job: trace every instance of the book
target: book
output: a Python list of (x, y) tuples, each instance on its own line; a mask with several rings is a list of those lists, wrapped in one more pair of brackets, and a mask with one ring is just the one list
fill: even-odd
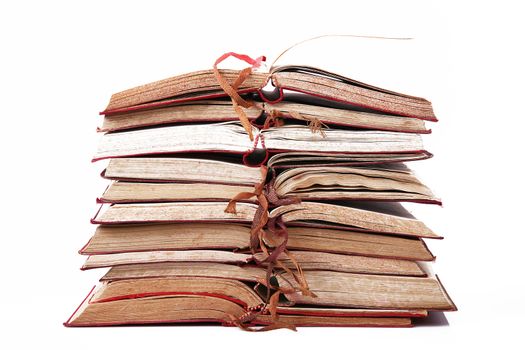
[[(96, 290), (90, 300), (91, 303), (100, 302), (108, 302), (120, 300), (157, 296), (170, 296), (198, 295), (213, 295), (219, 298), (229, 299), (246, 308), (255, 308), (261, 304), (261, 298), (257, 292), (247, 284), (233, 279), (206, 277), (183, 277), (171, 278), (162, 278), (122, 280), (102, 283)], [(277, 307), (278, 313), (292, 315), (319, 316), (342, 317), (426, 317), (428, 311), (417, 309), (406, 310), (400, 309), (392, 310), (384, 309), (336, 308), (301, 306), (287, 306), (287, 302), (283, 301)], [(131, 290), (136, 294), (129, 294)]]
[[(107, 167), (101, 174), (104, 178), (112, 180), (120, 180), (134, 182), (180, 182), (187, 183), (192, 182), (246, 185), (255, 185), (261, 182), (261, 170), (255, 167), (242, 166), (242, 159), (234, 158), (226, 160), (214, 159), (210, 157), (188, 158), (179, 156), (171, 156), (169, 157), (125, 157), (109, 159)], [(415, 154), (383, 155), (365, 155), (331, 154), (304, 152), (277, 153), (268, 159), (268, 167), (278, 170), (294, 168), (344, 166), (355, 167), (360, 166), (397, 165), (401, 162), (426, 159), (431, 155), (427, 153)]]
[[(100, 302), (92, 301), (95, 291), (94, 289), (86, 298), (64, 325), (70, 327), (103, 326), (150, 324), (189, 323), (213, 323), (232, 326), (235, 319), (240, 319), (247, 314), (244, 308), (236, 303), (225, 298), (220, 298), (203, 295), (180, 295), (169, 297), (147, 297)], [(412, 325), (410, 317), (388, 317), (395, 312), (382, 312), (378, 317), (372, 316), (339, 316), (295, 315), (285, 314), (280, 316), (281, 321), (295, 326), (320, 326), (403, 327), (408, 327)], [(249, 322), (249, 326), (271, 324), (273, 320), (267, 315), (259, 315)], [(420, 316), (416, 313), (404, 312), (412, 315)]]
[[(257, 290), (245, 281), (233, 278), (215, 277), (207, 270), (194, 267), (191, 273), (199, 276), (188, 277), (188, 274), (170, 277), (108, 280), (91, 292), (66, 323), (69, 326), (112, 325), (154, 323), (199, 322), (216, 322), (228, 324), (262, 305), (262, 298)], [(339, 273), (337, 277), (344, 282), (338, 287), (328, 281), (325, 289), (331, 290), (335, 287), (337, 292), (324, 293), (322, 287), (316, 287), (322, 296), (313, 303), (314, 307), (306, 307), (311, 300), (307, 298), (297, 299), (293, 296), (287, 295), (287, 299), (279, 302), (277, 306), (281, 322), (291, 321), (298, 326), (311, 324), (322, 325), (367, 325), (374, 324), (388, 326), (395, 325), (390, 318), (402, 319), (403, 324), (407, 323), (407, 317), (425, 317), (427, 312), (412, 305), (423, 305), (439, 309), (455, 309), (453, 305), (437, 279), (431, 278), (388, 277), (346, 274)], [(348, 302), (354, 304), (363, 303), (363, 299), (379, 305), (389, 305), (393, 308), (334, 308), (323, 304)], [(426, 286), (426, 295), (412, 294), (410, 298), (404, 297), (416, 283)], [(363, 284), (357, 293), (355, 289), (343, 293), (342, 288), (358, 281)], [(305, 303), (302, 307), (289, 306), (299, 301)], [(265, 315), (261, 313), (254, 318), (265, 319)], [(395, 305), (408, 305), (408, 308), (392, 307)], [(374, 282), (382, 282), (381, 287), (375, 287)], [(398, 291), (392, 294), (389, 288)], [(187, 273), (189, 269), (179, 269)], [(218, 272), (221, 266), (215, 266)]]
[[(289, 269), (295, 269), (294, 262), (287, 257), (290, 253), (296, 261), (304, 271), (313, 270), (321, 270), (345, 272), (372, 274), (414, 276), (426, 276), (426, 272), (414, 261), (339, 254), (311, 251), (298, 251), (290, 250), (277, 258)], [(81, 269), (84, 270), (134, 264), (147, 264), (163, 262), (210, 262), (231, 263), (240, 265), (247, 264), (251, 261), (264, 261), (267, 256), (263, 251), (253, 255), (219, 250), (197, 250), (167, 251), (158, 250), (150, 251), (89, 255)], [(267, 263), (262, 263), (262, 266), (267, 266)]]
[[(147, 84), (120, 92), (112, 95), (110, 101), (103, 114), (107, 115), (138, 110), (156, 108), (170, 105), (176, 103), (198, 100), (207, 100), (219, 97), (228, 96), (221, 88), (212, 70), (202, 70), (189, 73)], [(268, 74), (253, 72), (237, 88), (237, 92), (241, 94), (250, 92), (254, 92), (266, 84)], [(240, 74), (240, 70), (221, 69), (219, 73), (228, 81), (233, 82)]]
[[(411, 171), (406, 168), (394, 167), (335, 167), (297, 167), (283, 171), (276, 176), (274, 186), (275, 194), (281, 198), (291, 196), (303, 200), (365, 200), (388, 201), (406, 201), (426, 203), (441, 204), (440, 200), (434, 196), (430, 189), (420, 182)], [(166, 202), (173, 201), (196, 201), (229, 200), (239, 193), (253, 191), (253, 187), (229, 184), (200, 182), (191, 183), (174, 183), (165, 181), (162, 183), (117, 181), (110, 184), (98, 201), (102, 203)], [(213, 180), (217, 181), (220, 179), (209, 176)], [(229, 181), (225, 175), (224, 182)], [(219, 174), (224, 170), (221, 166)], [(172, 180), (177, 178), (172, 174)]]
[[(361, 202), (353, 202), (349, 205), (339, 205), (317, 202), (302, 202), (304, 203), (286, 205), (275, 208), (269, 212), (269, 219), (280, 217), (291, 226), (303, 226), (333, 228), (367, 232), (401, 235), (414, 237), (441, 238), (422, 222), (416, 219), (401, 206), (397, 203), (379, 202), (375, 205), (365, 204)], [(251, 223), (258, 206), (251, 203), (237, 203), (236, 213), (225, 212), (228, 202), (166, 202), (162, 203), (146, 203), (114, 204), (98, 212), (92, 220), (92, 223), (108, 225), (123, 224), (158, 223), (191, 222), (214, 222)]]
[[(455, 306), (437, 277), (433, 276), (423, 277), (416, 277), (374, 274), (363, 274), (322, 270), (303, 271), (309, 283), (310, 288), (318, 297), (305, 296), (292, 290), (283, 292), (288, 306), (297, 304), (333, 307), (381, 309), (414, 309), (437, 310), (454, 310)], [(144, 264), (134, 264), (112, 267), (102, 280), (106, 282), (126, 280), (126, 281), (143, 280), (147, 281), (151, 278), (188, 278), (195, 277), (231, 279), (250, 284), (266, 285), (266, 269), (255, 266), (239, 266), (219, 263), (191, 262), (181, 263), (174, 262), (170, 263)], [(297, 285), (295, 279), (287, 272), (276, 275), (279, 286), (284, 287)], [(265, 290), (254, 288), (263, 294)]]
[[(205, 249), (217, 249), (233, 251), (247, 251), (250, 246), (250, 227), (245, 225), (222, 223), (175, 223), (169, 224), (109, 225), (101, 225), (97, 227), (94, 234), (79, 253), (85, 255), (110, 254), (131, 252)], [(329, 229), (301, 227), (288, 227), (287, 247), (292, 250), (297, 250), (376, 257), (400, 259), (418, 261), (433, 261), (434, 257), (425, 244), (422, 239), (408, 237)], [(270, 246), (278, 246), (279, 239), (267, 236), (264, 238)]]
[[(299, 120), (293, 116), (299, 115), (309, 119), (315, 118), (327, 125), (343, 126), (355, 128), (426, 134), (430, 133), (423, 120), (414, 118), (409, 118), (388, 114), (346, 109), (339, 105), (334, 106), (318, 105), (320, 101), (312, 99), (302, 99), (298, 101), (283, 101), (271, 104), (265, 102), (251, 101), (256, 107), (246, 111), (248, 119), (257, 124), (259, 119), (263, 120), (268, 113), (275, 113), (285, 120)], [(239, 118), (235, 111), (231, 101), (216, 99), (218, 100), (203, 100), (178, 104), (166, 107), (104, 116), (103, 123), (97, 130), (101, 132), (119, 131), (136, 128), (194, 122), (214, 122), (235, 121)]]
[(98, 148), (93, 161), (110, 158), (145, 155), (170, 154), (188, 152), (214, 152), (239, 154), (252, 153), (256, 150), (268, 152), (299, 151), (347, 153), (352, 154), (380, 154), (385, 157), (406, 153), (426, 153), (420, 134), (379, 131), (360, 131), (337, 129), (328, 129), (323, 132), (325, 136), (312, 133), (309, 127), (298, 125), (289, 125), (261, 130), (253, 127), (252, 131), (255, 135), (256, 142), (251, 141), (243, 126), (237, 122), (225, 122), (223, 123), (197, 124), (188, 124), (109, 133), (104, 134), (100, 140)]
[[(303, 66), (281, 66), (268, 73), (253, 71), (236, 90), (240, 94), (261, 91), (270, 79), (280, 96), (277, 100), (282, 99), (284, 91), (291, 91), (319, 97), (344, 103), (350, 106), (356, 106), (386, 113), (432, 121), (437, 121), (430, 102), (422, 98), (407, 95), (383, 89), (350, 79), (318, 68)], [(106, 115), (162, 107), (184, 102), (215, 98), (227, 95), (221, 87), (214, 74), (213, 70), (203, 70), (182, 75), (143, 85), (114, 94), (105, 110), (102, 114)], [(230, 70), (220, 70), (220, 74), (232, 85), (242, 71)]]

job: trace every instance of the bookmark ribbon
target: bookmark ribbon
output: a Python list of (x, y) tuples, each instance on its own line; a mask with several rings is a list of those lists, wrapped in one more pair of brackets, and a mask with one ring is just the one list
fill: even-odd
[[(251, 142), (254, 138), (252, 130), (252, 126), (244, 109), (250, 108), (254, 105), (253, 102), (244, 100), (239, 94), (237, 90), (251, 73), (254, 68), (258, 68), (266, 59), (263, 55), (255, 59), (243, 54), (238, 54), (233, 52), (229, 52), (224, 54), (215, 61), (213, 68), (214, 75), (222, 89), (230, 96), (234, 109), (240, 120), (241, 124), (249, 135)], [(244, 69), (240, 72), (233, 84), (230, 84), (224, 77), (218, 69), (218, 65), (229, 57), (234, 57), (251, 65), (251, 66)]]
[[(288, 234), (282, 218), (272, 219), (269, 229), (272, 234), (281, 237), (282, 241), (277, 247), (271, 248), (266, 245), (264, 238), (266, 234), (264, 228), (269, 222), (269, 203), (276, 206), (292, 204), (301, 202), (299, 198), (280, 198), (275, 189), (275, 171), (271, 169), (271, 179), (267, 184), (268, 169), (265, 165), (261, 165), (261, 182), (255, 185), (253, 192), (241, 192), (231, 199), (224, 211), (228, 213), (236, 213), (236, 202), (256, 197), (259, 204), (253, 219), (250, 231), (250, 248), (253, 255), (259, 247), (267, 256), (261, 261), (256, 261), (257, 264), (268, 263), (265, 283), (268, 293), (265, 303), (250, 309), (239, 318), (229, 315), (231, 323), (247, 331), (264, 331), (282, 328), (296, 330), (295, 326), (279, 320), (277, 312), (278, 301), (281, 294), (294, 292), (296, 288), (272, 287), (271, 280), (276, 266), (290, 274), (298, 284), (298, 289), (306, 296), (316, 297), (314, 293), (310, 291), (303, 271), (294, 257), (286, 248)], [(236, 91), (251, 73), (253, 68), (258, 68), (265, 59), (263, 55), (255, 60), (246, 55), (229, 52), (218, 58), (213, 67), (214, 74), (221, 88), (230, 96), (235, 111), (242, 125), (254, 143), (254, 152), (259, 140), (265, 150), (263, 134), (258, 134), (254, 141), (252, 126), (244, 109), (254, 107), (254, 102), (244, 100)], [(233, 84), (229, 83), (218, 69), (218, 65), (229, 57), (234, 57), (251, 65), (241, 71)], [(286, 114), (276, 110), (268, 110), (264, 107), (268, 117), (263, 125), (265, 129), (271, 126), (282, 126), (281, 118)], [(299, 120), (307, 120), (312, 133), (319, 132), (325, 136), (321, 128), (325, 125), (315, 118), (307, 118), (295, 112), (288, 112), (292, 117)], [(271, 316), (271, 323), (261, 328), (251, 326), (258, 316), (269, 312)], [(292, 262), (297, 272), (293, 271), (282, 263), (278, 257), (284, 252)], [(243, 161), (246, 163), (247, 152), (243, 157)], [(275, 289), (274, 293), (270, 295), (271, 289)]]
[[(274, 264), (292, 275), (298, 284), (299, 288), (303, 295), (315, 297), (315, 295), (310, 291), (303, 272), (297, 261), (290, 252), (286, 250), (288, 235), (286, 227), (281, 217), (269, 219), (268, 209), (270, 204), (278, 206), (300, 203), (300, 199), (296, 197), (279, 198), (275, 189), (275, 181), (276, 177), (274, 169), (270, 168), (271, 180), (266, 184), (266, 180), (268, 173), (268, 168), (265, 166), (261, 166), (261, 182), (255, 186), (253, 192), (241, 192), (231, 199), (224, 212), (231, 213), (236, 213), (236, 202), (254, 197), (258, 199), (259, 205), (253, 219), (250, 232), (250, 248), (253, 255), (259, 248), (266, 254), (266, 258), (260, 261), (256, 261), (257, 264), (268, 263), (267, 286), (270, 286), (269, 280)], [(268, 224), (269, 231), (273, 235), (282, 238), (282, 241), (270, 252), (268, 247), (264, 240), (265, 234), (264, 227)], [(280, 261), (279, 256), (284, 252), (295, 266), (297, 272), (293, 272)]]

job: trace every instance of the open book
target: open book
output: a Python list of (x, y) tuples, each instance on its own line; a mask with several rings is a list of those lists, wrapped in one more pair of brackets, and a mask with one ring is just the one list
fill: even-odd
[[(367, 129), (413, 133), (430, 133), (423, 120), (388, 114), (359, 110), (351, 110), (343, 108), (339, 105), (315, 105), (321, 102), (316, 99), (303, 99), (299, 101), (283, 101), (271, 104), (264, 102), (251, 101), (256, 108), (246, 109), (247, 118), (253, 123), (263, 125), (263, 120), (268, 114), (275, 113), (285, 120), (293, 120), (298, 114), (308, 120), (314, 118), (328, 125)], [(235, 112), (231, 101), (223, 100), (202, 100), (200, 101), (188, 102), (166, 107), (149, 110), (144, 110), (105, 116), (102, 125), (98, 130), (102, 132), (117, 131), (142, 127), (156, 126), (192, 122), (213, 122), (236, 121), (239, 117)]]
[[(278, 259), (288, 268), (295, 269), (295, 265), (288, 256), (289, 253), (304, 271), (319, 270), (369, 274), (412, 276), (419, 277), (428, 275), (417, 262), (407, 260), (349, 255), (310, 251), (297, 251), (291, 250), (287, 253), (281, 254)], [(254, 260), (263, 261), (268, 256), (264, 253), (260, 252), (253, 255), (237, 252), (231, 252), (219, 250), (195, 250), (165, 251), (160, 250), (156, 251), (89, 255), (81, 269), (84, 270), (134, 264), (145, 264), (169, 262), (213, 262), (235, 264), (240, 265), (247, 264)], [(261, 266), (268, 266), (265, 262)]]
[[(284, 222), (289, 226), (323, 227), (368, 232), (430, 238), (443, 238), (435, 233), (422, 222), (416, 219), (399, 204), (387, 202), (381, 203), (351, 203), (351, 205), (338, 205), (327, 203), (306, 202), (297, 204), (284, 205), (271, 210), (269, 214), (270, 220), (281, 216)], [(251, 224), (258, 206), (250, 203), (237, 203), (237, 213), (224, 213), (228, 202), (167, 202), (165, 203), (149, 203), (115, 204), (108, 207), (104, 210), (100, 210), (92, 220), (92, 223), (109, 225), (116, 224), (163, 223), (186, 222), (225, 222)]]
[[(194, 182), (252, 186), (261, 182), (261, 170), (254, 167), (249, 167), (239, 164), (242, 160), (233, 158), (227, 161), (208, 157), (195, 158), (173, 157), (133, 157), (113, 158), (109, 160), (107, 167), (101, 175), (106, 179), (136, 182), (175, 182), (190, 183)], [(367, 157), (362, 154), (355, 155), (293, 152), (275, 154), (268, 161), (268, 167), (278, 170), (293, 168), (322, 167), (360, 166), (365, 165), (376, 167), (383, 164), (397, 164), (392, 170), (402, 170), (408, 172), (407, 168), (397, 163), (412, 160), (424, 159), (430, 155), (422, 153), (418, 155), (400, 154), (387, 159), (384, 155), (371, 155)], [(329, 168), (324, 171), (330, 172)]]
[[(277, 175), (275, 179), (274, 188), (276, 195), (282, 198), (291, 196), (305, 200), (368, 200), (391, 201), (407, 201), (440, 204), (440, 200), (434, 196), (430, 189), (420, 182), (408, 168), (399, 166), (367, 167), (298, 167), (286, 170)], [(246, 171), (247, 177), (243, 180), (239, 179), (239, 175), (233, 176), (232, 181), (228, 177), (233, 171), (222, 172), (231, 164), (220, 164), (215, 170), (211, 167), (205, 168), (210, 178), (202, 177), (191, 182), (186, 182), (191, 177), (180, 168), (174, 173), (168, 176), (174, 181), (178, 180), (183, 182), (163, 182), (159, 183), (120, 181), (113, 182), (98, 200), (103, 203), (161, 202), (172, 201), (198, 201), (229, 200), (239, 193), (253, 191), (253, 187), (235, 184), (238, 181), (254, 181), (256, 176), (250, 171)], [(199, 165), (199, 160), (193, 159), (194, 165)], [(185, 159), (181, 162), (192, 163)], [(233, 164), (232, 169), (239, 168)], [(180, 178), (176, 177), (181, 174)]]
[[(273, 69), (270, 73), (252, 72), (237, 88), (238, 94), (244, 94), (252, 92), (259, 92), (262, 98), (268, 100), (261, 91), (270, 80), (277, 91), (278, 97), (274, 100), (279, 101), (286, 97), (285, 92), (294, 92), (339, 102), (348, 105), (385, 113), (433, 121), (437, 120), (433, 112), (431, 103), (425, 99), (382, 89), (313, 67), (301, 66), (284, 66)], [(227, 96), (220, 86), (212, 70), (205, 70), (190, 73), (147, 84), (114, 94), (103, 114), (107, 115), (168, 106), (179, 103)], [(234, 70), (220, 70), (221, 75), (232, 85), (241, 72)]]
[(103, 134), (93, 161), (108, 158), (160, 154), (190, 152), (217, 152), (242, 154), (253, 152), (257, 149), (272, 152), (295, 151), (358, 154), (387, 156), (408, 153), (425, 153), (420, 134), (380, 131), (361, 131), (338, 129), (328, 129), (324, 131), (325, 136), (318, 134), (312, 133), (309, 127), (300, 125), (287, 125), (280, 127), (274, 127), (262, 130), (252, 127), (252, 131), (255, 136), (255, 142), (251, 141), (247, 133), (238, 121), (208, 124), (188, 124), (110, 133)]
[[(146, 281), (148, 285), (171, 284), (170, 288), (176, 288), (181, 292), (171, 291), (167, 293), (146, 293), (134, 295), (131, 299), (117, 290), (122, 287), (120, 281), (101, 285), (98, 289), (93, 288), (84, 301), (63, 325), (70, 327), (108, 326), (142, 324), (195, 323), (216, 323), (232, 327), (234, 320), (241, 320), (250, 313), (244, 305), (247, 302), (255, 303), (262, 300), (246, 288), (241, 282), (229, 281), (222, 278), (210, 279), (212, 278), (184, 280), (180, 278), (169, 280), (164, 278), (159, 281), (153, 280)], [(279, 321), (287, 324), (297, 326), (396, 327), (411, 327), (411, 317), (426, 317), (426, 310), (396, 310), (340, 309), (333, 308), (327, 311), (322, 308), (298, 308), (278, 307), (276, 311), (280, 314)], [(245, 326), (267, 325), (274, 322), (269, 314), (259, 314)], [(139, 287), (137, 281), (131, 281), (131, 287)], [(218, 290), (212, 297), (207, 290)], [(234, 294), (236, 298), (230, 298), (228, 294)], [(181, 286), (178, 282), (189, 284)], [(235, 289), (231, 293), (227, 290)]]
[[(320, 305), (336, 307), (380, 309), (384, 308), (391, 309), (451, 310), (455, 308), (436, 276), (422, 277), (413, 277), (382, 275), (359, 274), (316, 270), (318, 271), (305, 271), (305, 277), (310, 283), (311, 290), (316, 294), (318, 298), (305, 296), (298, 292), (285, 293), (287, 300), (286, 305)], [(134, 264), (112, 267), (101, 280), (106, 282), (120, 280), (129, 280), (153, 278), (180, 277), (211, 277), (240, 280), (249, 283), (256, 283), (264, 285), (266, 272), (264, 268), (253, 266), (240, 266), (228, 264), (200, 262), (171, 262), (169, 263), (143, 264)], [(285, 272), (277, 275), (277, 281), (282, 288), (297, 283)]]
[[(222, 223), (204, 223), (141, 224), (131, 225), (101, 225), (97, 227), (93, 236), (85, 246), (80, 250), (81, 254), (87, 255), (110, 254), (132, 252), (171, 251), (196, 249), (203, 250), (216, 249), (234, 251), (248, 251), (250, 246), (250, 227), (245, 225)], [(423, 261), (433, 261), (434, 257), (422, 240), (418, 238), (366, 233), (354, 231), (303, 227), (288, 227), (288, 238), (287, 247), (292, 250), (298, 250), (388, 258)], [(270, 246), (274, 246), (280, 242), (268, 236), (264, 238)]]
[[(229, 323), (263, 304), (265, 269), (252, 266), (239, 266), (216, 263), (158, 263), (150, 264), (126, 265), (112, 268), (103, 278), (104, 283), (96, 290), (92, 291), (66, 324), (70, 326), (109, 325), (141, 323), (184, 322), (210, 322)], [(358, 274), (329, 271), (306, 271), (305, 275), (311, 283), (311, 289), (318, 296), (314, 298), (292, 292), (284, 294), (285, 298), (279, 301), (276, 310), (282, 323), (290, 319), (286, 315), (296, 315), (295, 325), (369, 325), (379, 321), (378, 325), (397, 325), (390, 318), (400, 317), (398, 325), (410, 325), (406, 317), (424, 317), (427, 310), (456, 310), (454, 305), (436, 277), (411, 277)], [(276, 278), (280, 286), (296, 283), (286, 272)], [(264, 319), (264, 312), (256, 316)], [(385, 320), (381, 321), (375, 318), (383, 316)]]

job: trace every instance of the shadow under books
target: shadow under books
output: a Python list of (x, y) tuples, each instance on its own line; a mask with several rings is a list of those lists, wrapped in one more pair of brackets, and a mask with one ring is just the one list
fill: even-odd
[(427, 317), (419, 319), (413, 319), (413, 325), (416, 327), (438, 327), (449, 326), (449, 323), (444, 313), (436, 311), (431, 311), (433, 312), (429, 312)]

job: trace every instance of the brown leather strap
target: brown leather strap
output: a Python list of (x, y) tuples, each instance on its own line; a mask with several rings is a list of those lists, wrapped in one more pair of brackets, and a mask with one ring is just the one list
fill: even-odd
[(267, 221), (272, 224), (268, 226), (269, 231), (275, 236), (282, 238), (282, 240), (277, 247), (274, 248), (273, 251), (268, 254), (268, 250), (264, 251), (268, 256), (264, 259), (256, 262), (259, 264), (266, 262), (272, 263), (276, 263), (279, 255), (285, 250), (288, 240), (288, 236), (286, 228), (283, 221), (281, 217), (279, 217), (275, 220)]
[[(253, 104), (252, 102), (244, 100), (237, 92), (236, 90), (242, 83), (251, 73), (253, 68), (259, 67), (261, 63), (265, 58), (262, 56), (254, 60), (250, 57), (246, 55), (238, 54), (233, 52), (229, 52), (224, 54), (216, 60), (213, 66), (214, 74), (218, 82), (221, 87), (231, 98), (234, 101), (239, 105), (246, 108), (250, 108)], [(219, 64), (229, 57), (234, 57), (247, 63), (251, 65), (251, 67), (246, 68), (241, 71), (233, 86), (223, 77), (218, 68), (218, 64)]]
[(264, 193), (264, 190), (268, 168), (265, 166), (261, 166), (261, 182), (254, 186), (254, 192), (242, 192), (238, 194), (233, 198), (230, 201), (225, 209), (225, 212), (230, 213), (236, 213), (236, 202), (240, 200), (245, 200), (256, 196), (259, 205), (253, 218), (250, 233), (250, 246), (252, 253), (255, 253), (259, 245), (259, 239), (262, 235), (262, 231), (268, 220), (268, 202)]
[[(249, 67), (242, 70), (239, 75), (235, 81), (232, 85), (232, 88), (236, 90), (239, 88), (239, 87), (246, 79), (252, 72), (252, 68), (250, 67)], [(252, 105), (254, 104), (252, 103), (251, 103)], [(249, 101), (244, 101), (247, 102)]]
[[(268, 221), (268, 230), (273, 234), (283, 238), (282, 242), (263, 260), (258, 262), (259, 263), (266, 262), (273, 263), (291, 275), (298, 284), (300, 292), (305, 296), (316, 297), (316, 296), (309, 288), (306, 278), (302, 269), (297, 261), (293, 256), (286, 248), (288, 237), (287, 229), (281, 216), (279, 217)], [(292, 262), (297, 272), (293, 271), (284, 265), (279, 259), (281, 253), (285, 253)]]
[(236, 212), (236, 202), (240, 200), (247, 200), (253, 197), (258, 197), (262, 192), (265, 186), (268, 169), (266, 166), (262, 165), (260, 168), (261, 172), (261, 182), (255, 185), (253, 192), (242, 192), (238, 194), (233, 198), (229, 202), (225, 210), (226, 213), (230, 213), (235, 214)]
[[(215, 61), (213, 68), (214, 75), (220, 86), (226, 93), (231, 98), (234, 109), (239, 118), (240, 122), (253, 142), (253, 138), (252, 126), (246, 113), (243, 108), (250, 108), (253, 106), (253, 102), (244, 100), (238, 93), (237, 90), (240, 86), (252, 72), (252, 68), (256, 68), (266, 59), (262, 56), (254, 60), (250, 57), (246, 55), (242, 55), (232, 52), (224, 54)], [(218, 68), (218, 64), (220, 63), (230, 56), (235, 57), (246, 62), (252, 66), (247, 68), (246, 68), (241, 71), (232, 85), (223, 76)]]
[(253, 219), (251, 227), (250, 236), (250, 246), (252, 253), (255, 253), (258, 247), (260, 241), (259, 239), (263, 234), (263, 229), (267, 222), (269, 217), (268, 210), (268, 202), (264, 194), (262, 193), (257, 196), (259, 204)]

